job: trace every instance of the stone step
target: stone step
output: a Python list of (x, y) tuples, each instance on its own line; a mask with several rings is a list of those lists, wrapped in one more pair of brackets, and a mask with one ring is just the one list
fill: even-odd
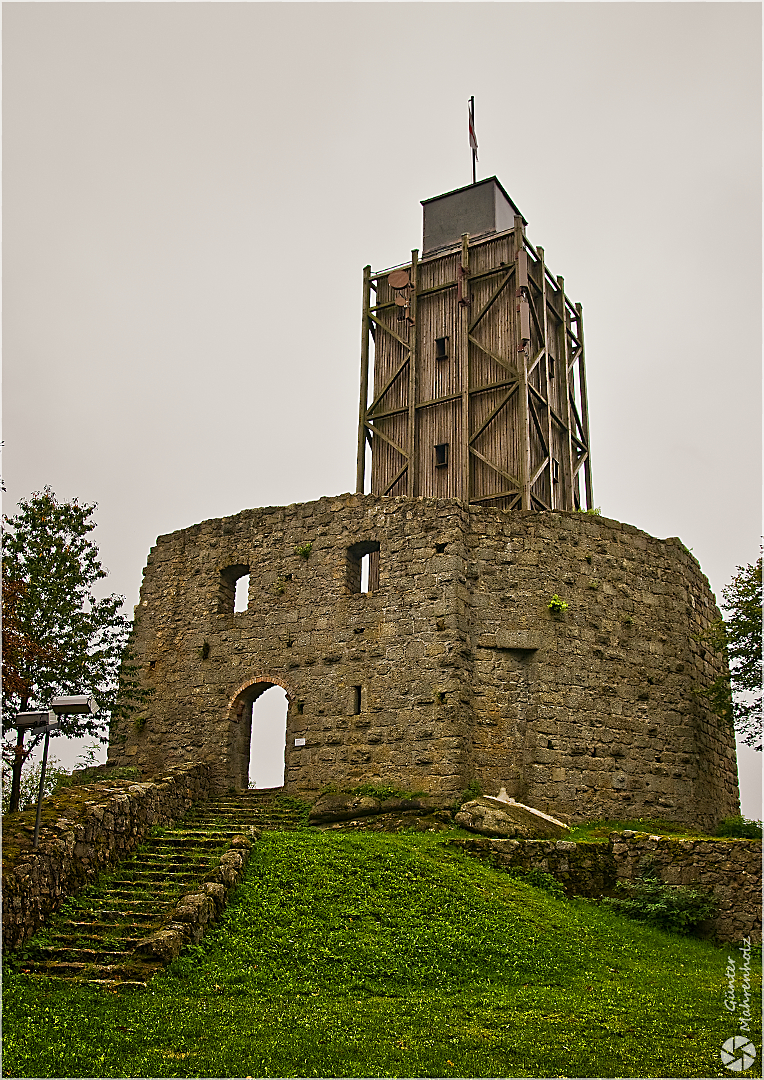
[(281, 813), (288, 810), (292, 812), (291, 808), (287, 808), (273, 804), (236, 803), (229, 801), (211, 802), (198, 806), (186, 816), (190, 820), (207, 815), (213, 815), (223, 812), (261, 815), (265, 813)]
[(122, 876), (98, 891), (102, 896), (113, 893), (128, 891), (132, 895), (137, 895), (144, 892), (148, 895), (155, 895), (175, 889), (184, 889), (190, 883), (206, 876), (204, 872), (196, 874), (174, 874), (172, 870), (168, 870), (163, 878), (155, 876), (151, 877), (136, 876), (132, 877)]
[(82, 933), (78, 934), (64, 934), (53, 932), (48, 934), (53, 947), (64, 949), (74, 949), (103, 948), (107, 944), (125, 950), (131, 953), (145, 935), (138, 936), (120, 935), (107, 935), (103, 937), (97, 934)]
[(128, 865), (130, 869), (145, 870), (151, 870), (159, 867), (177, 870), (199, 871), (213, 865), (216, 861), (212, 853), (206, 853), (195, 859), (180, 855), (159, 851), (151, 851), (143, 854), (141, 858), (132, 860)]
[(131, 867), (124, 870), (122, 876), (127, 880), (137, 877), (144, 883), (148, 881), (157, 880), (153, 875), (164, 873), (165, 877), (175, 879), (197, 878), (206, 877), (218, 864), (218, 859), (191, 867), (178, 867), (171, 864), (163, 867), (161, 861), (153, 862), (148, 866)]
[(139, 921), (84, 921), (64, 920), (53, 925), (61, 927), (60, 931), (52, 930), (47, 932), (52, 936), (59, 932), (65, 937), (67, 933), (78, 936), (83, 934), (87, 937), (87, 931), (94, 931), (112, 935), (116, 926), (121, 926), (122, 930), (127, 930), (131, 932), (141, 931), (141, 937), (153, 931), (163, 920), (159, 917), (152, 921), (146, 921), (145, 916)]
[(99, 908), (84, 909), (93, 911), (98, 910), (104, 911), (109, 910), (116, 910), (126, 914), (130, 912), (143, 912), (160, 908), (167, 908), (173, 905), (181, 892), (174, 896), (162, 895), (149, 898), (137, 897), (131, 892), (127, 891), (110, 890), (103, 897), (98, 899)]
[[(111, 981), (120, 981), (124, 979), (136, 980), (136, 976), (144, 982), (163, 965), (156, 963), (142, 963), (136, 960), (128, 964), (96, 964), (79, 961), (41, 961), (34, 964), (34, 973), (39, 976), (45, 976), (55, 978), (68, 978), (74, 976), (84, 976), (88, 979), (107, 979)], [(25, 965), (20, 965), (23, 973)]]
[(66, 963), (81, 962), (85, 964), (96, 964), (100, 966), (109, 966), (127, 963), (132, 955), (132, 950), (122, 950), (110, 949), (105, 947), (99, 948), (52, 946), (38, 946), (32, 955), (36, 966), (41, 962), (59, 962)]
[(182, 891), (187, 891), (199, 877), (170, 881), (166, 883), (155, 880), (145, 882), (138, 882), (133, 885), (129, 882), (117, 881), (112, 884), (106, 885), (89, 899), (96, 900), (105, 897), (113, 898), (119, 896), (127, 898), (134, 898), (138, 901), (152, 898), (163, 899), (168, 899), (170, 895)]
[(207, 875), (217, 864), (217, 860), (205, 861), (200, 863), (179, 865), (172, 862), (164, 863), (160, 857), (146, 863), (134, 864), (121, 868), (121, 877), (125, 880), (139, 879), (143, 881), (156, 879), (157, 875), (171, 876), (175, 878), (192, 878)]
[(148, 980), (156, 971), (150, 971), (145, 980), (105, 978), (91, 978), (75, 976), (67, 976), (53, 975), (30, 971), (25, 973), (27, 977), (33, 980), (38, 980), (50, 978), (65, 978), (66, 982), (77, 984), (99, 986), (123, 990), (132, 989), (146, 989)]
[(112, 923), (116, 922), (127, 923), (131, 925), (143, 924), (147, 921), (147, 917), (156, 914), (156, 920), (150, 920), (152, 924), (164, 917), (174, 905), (172, 901), (163, 902), (153, 905), (148, 911), (132, 909), (123, 904), (120, 908), (101, 907), (77, 913), (81, 916), (90, 916), (88, 922), (89, 926), (96, 922)]
[(111, 879), (116, 885), (124, 885), (129, 886), (133, 884), (137, 887), (142, 887), (148, 884), (160, 884), (164, 882), (171, 884), (182, 884), (195, 881), (204, 876), (207, 867), (197, 868), (192, 872), (184, 871), (168, 867), (162, 870), (158, 869), (146, 870), (140, 869), (133, 871), (126, 872), (119, 877)]
[(224, 839), (217, 835), (211, 835), (202, 832), (198, 832), (181, 837), (173, 838), (171, 845), (165, 842), (152, 844), (146, 848), (145, 858), (165, 856), (169, 859), (190, 858), (196, 852), (199, 856), (198, 860), (211, 859), (217, 851), (224, 847)]
[(204, 821), (195, 826), (191, 824), (184, 825), (184, 833), (178, 834), (193, 842), (206, 839), (219, 845), (230, 837), (241, 833), (246, 826), (237, 826), (214, 823)]
[(196, 874), (205, 872), (209, 867), (217, 864), (217, 859), (213, 854), (197, 860), (185, 858), (181, 859), (176, 857), (172, 858), (162, 853), (149, 853), (148, 857), (122, 864), (116, 869), (125, 876), (133, 874), (146, 874), (162, 872), (169, 872), (175, 874)]

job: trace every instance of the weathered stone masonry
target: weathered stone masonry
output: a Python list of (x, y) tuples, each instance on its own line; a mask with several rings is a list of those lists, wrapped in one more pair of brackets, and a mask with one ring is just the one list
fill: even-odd
[(450, 841), (476, 858), (487, 858), (502, 867), (526, 871), (536, 869), (550, 873), (560, 881), (568, 894), (599, 898), (605, 894), (617, 895), (616, 884), (621, 881), (635, 881), (647, 876), (656, 877), (668, 884), (690, 886), (710, 891), (718, 902), (718, 913), (705, 925), (705, 931), (721, 940), (740, 942), (745, 935), (757, 943), (761, 941), (761, 842), (753, 840), (726, 840), (684, 839), (627, 831), (611, 834), (608, 843), (540, 840), (487, 839), (455, 840)]
[[(720, 673), (720, 661), (699, 646), (696, 635), (719, 615), (698, 563), (677, 539), (660, 540), (611, 519), (573, 512), (511, 512), (470, 507), (456, 501), (345, 495), (300, 505), (250, 510), (160, 537), (150, 554), (136, 616), (135, 650), (143, 680), (154, 692), (142, 722), (116, 722), (111, 733), (109, 761), (154, 770), (185, 761), (209, 761), (218, 787), (246, 787), (252, 703), (270, 684), (287, 690), (286, 789), (313, 794), (326, 785), (379, 781), (450, 797), (475, 777), (490, 791), (504, 784), (511, 796), (576, 817), (659, 815), (707, 826), (739, 810), (734, 739), (695, 693)], [(358, 592), (358, 557), (379, 546), (371, 593)], [(250, 574), (248, 611), (233, 613), (234, 581), (245, 572)], [(547, 606), (556, 593), (569, 605), (558, 619)]]

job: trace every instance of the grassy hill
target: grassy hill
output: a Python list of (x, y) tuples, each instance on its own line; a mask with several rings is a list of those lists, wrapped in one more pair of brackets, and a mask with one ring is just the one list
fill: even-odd
[[(449, 834), (323, 833), (307, 830), (266, 834), (256, 847), (244, 881), (218, 926), (140, 992), (108, 992), (94, 987), (37, 982), (7, 971), (4, 984), (4, 1074), (21, 1077), (423, 1076), (498, 1077), (708, 1077), (732, 1075), (721, 1064), (720, 1047), (737, 1029), (723, 1005), (727, 955), (735, 949), (669, 935), (627, 920), (589, 902), (563, 900), (469, 859), (446, 843)], [(758, 1066), (741, 1075), (762, 1075)]]

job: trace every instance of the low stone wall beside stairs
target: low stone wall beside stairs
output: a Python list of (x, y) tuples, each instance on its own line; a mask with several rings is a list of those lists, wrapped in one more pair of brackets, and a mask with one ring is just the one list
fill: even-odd
[(125, 989), (144, 987), (160, 968), (174, 959), (186, 945), (198, 943), (226, 906), (230, 893), (242, 879), (252, 847), (265, 829), (291, 829), (303, 826), (307, 807), (282, 798), (279, 790), (224, 795), (197, 803), (179, 822), (154, 830), (135, 851), (46, 920), (45, 926), (8, 957), (12, 967), (30, 978), (50, 978)]
[[(45, 920), (66, 899), (94, 880), (98, 872), (112, 867), (136, 849), (154, 826), (171, 824), (189, 811), (194, 804), (210, 797), (210, 765), (198, 763), (173, 768), (164, 775), (145, 782), (118, 781), (96, 784), (76, 790), (80, 800), (71, 798), (73, 789), (67, 789), (67, 808), (53, 825), (46, 824), (41, 830), (37, 850), (32, 849), (28, 826), (24, 828), (18, 849), (3, 862), (3, 942), (5, 948), (12, 949), (26, 941)], [(9, 822), (4, 828), (6, 838), (17, 829)]]
[(739, 942), (746, 936), (756, 943), (761, 941), (761, 896), (762, 882), (761, 841), (737, 839), (685, 839), (626, 831), (611, 833), (608, 842), (498, 839), (479, 838), (451, 842), (473, 857), (487, 859), (497, 866), (526, 871), (534, 869), (545, 871), (559, 880), (568, 894), (596, 898), (614, 893), (618, 881), (632, 881), (647, 875), (654, 876), (670, 885), (690, 885), (713, 892), (719, 904), (719, 913), (707, 926), (707, 932), (722, 941)]
[(144, 938), (134, 950), (136, 957), (167, 963), (177, 957), (186, 944), (196, 944), (201, 940), (210, 924), (220, 915), (227, 903), (228, 894), (242, 879), (249, 857), (253, 841), (259, 838), (258, 830), (250, 829), (248, 835), (241, 834), (233, 837), (229, 847), (221, 856), (217, 867), (196, 890), (181, 897), (176, 905), (169, 922), (160, 929)]

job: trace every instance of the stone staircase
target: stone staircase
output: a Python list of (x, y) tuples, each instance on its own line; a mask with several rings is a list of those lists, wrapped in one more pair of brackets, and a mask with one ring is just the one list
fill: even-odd
[(110, 985), (142, 987), (162, 964), (160, 960), (148, 960), (134, 954), (137, 945), (167, 923), (179, 898), (202, 884), (233, 837), (253, 827), (258, 830), (298, 828), (307, 822), (307, 810), (298, 802), (284, 797), (280, 788), (221, 797), (194, 807), (184, 820), (148, 839), (127, 859), (79, 895), (68, 900), (38, 933), (9, 957), (15, 969), (31, 976), (63, 979)]

